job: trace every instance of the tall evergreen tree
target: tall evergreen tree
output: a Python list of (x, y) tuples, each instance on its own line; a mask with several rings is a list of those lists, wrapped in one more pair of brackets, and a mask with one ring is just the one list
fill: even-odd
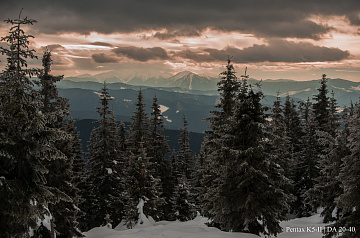
[[(281, 104), (281, 99), (278, 94), (276, 99), (273, 104), (271, 111), (269, 127), (270, 133), (271, 148), (274, 158), (277, 162), (283, 166), (284, 170), (284, 175), (289, 179), (292, 175), (293, 162), (292, 159), (292, 149), (293, 147), (290, 140), (291, 139), (288, 135), (288, 129), (285, 122), (283, 108)], [(286, 100), (288, 102), (288, 96)]]
[(144, 145), (144, 142), (148, 142), (150, 137), (149, 124), (149, 119), (146, 112), (145, 111), (145, 107), (143, 94), (141, 90), (139, 90), (136, 106), (136, 110), (131, 118), (131, 123), (129, 132), (128, 143), (128, 150), (134, 154), (139, 153), (139, 151), (140, 145), (144, 147), (145, 150), (148, 150), (147, 145)]
[(229, 119), (233, 114), (236, 99), (240, 86), (240, 84), (237, 79), (236, 72), (230, 58), (229, 58), (226, 66), (226, 70), (221, 73), (221, 80), (217, 83), (220, 96), (219, 103), (215, 106), (216, 110), (211, 111), (212, 117), (206, 119), (210, 122), (209, 131), (206, 131), (206, 135), (202, 147), (207, 149), (203, 149), (205, 160), (202, 170), (203, 173), (201, 182), (203, 188), (200, 196), (202, 200), (202, 213), (206, 214), (213, 209), (213, 203), (216, 198), (215, 194), (213, 194), (214, 190), (209, 188), (220, 182), (218, 179), (217, 172), (218, 169), (217, 162), (219, 155), (219, 151), (222, 147), (220, 140), (220, 138), (224, 130), (228, 125)]
[(320, 166), (319, 164), (318, 143), (317, 145), (318, 139), (316, 135), (317, 125), (314, 113), (311, 108), (312, 105), (308, 98), (306, 102), (301, 105), (301, 114), (303, 131), (304, 135), (301, 139), (302, 141), (302, 148), (296, 164), (295, 179), (295, 191), (297, 191), (296, 195), (297, 199), (294, 206), (293, 211), (297, 217), (311, 216), (312, 209), (306, 201), (306, 194), (309, 190), (313, 188), (316, 183), (316, 179), (319, 175)]
[(335, 200), (342, 192), (341, 183), (339, 179), (340, 168), (343, 167), (342, 158), (350, 153), (347, 144), (347, 138), (349, 134), (347, 122), (345, 122), (343, 130), (340, 130), (338, 116), (336, 110), (336, 101), (334, 97), (334, 93), (332, 93), (329, 106), (328, 131), (317, 131), (318, 143), (322, 148), (322, 152), (319, 156), (320, 168), (319, 175), (316, 179), (316, 185), (307, 192), (308, 200), (315, 211), (320, 207), (324, 208), (321, 214), (324, 218), (324, 222), (327, 223), (339, 219), (341, 213), (340, 209), (337, 208)]
[(99, 126), (94, 128), (91, 134), (89, 149), (88, 164), (89, 168), (88, 189), (89, 192), (85, 206), (87, 215), (87, 229), (98, 226), (105, 225), (111, 220), (116, 225), (122, 220), (123, 216), (124, 199), (123, 194), (125, 189), (123, 165), (119, 162), (122, 160), (119, 145), (119, 133), (112, 110), (110, 110), (109, 105), (111, 98), (105, 83), (100, 98), (101, 107), (97, 108), (100, 119), (95, 123)]
[(173, 184), (171, 180), (171, 171), (170, 164), (166, 158), (167, 154), (169, 153), (169, 149), (166, 138), (163, 134), (164, 128), (164, 124), (159, 104), (156, 95), (153, 99), (152, 109), (150, 123), (150, 139), (149, 152), (148, 154), (151, 159), (152, 164), (153, 168), (153, 177), (158, 180), (159, 196), (160, 196), (158, 208), (158, 214), (153, 214), (152, 217), (156, 220), (166, 220), (171, 217), (167, 216), (171, 213), (171, 197), (173, 193)]
[(329, 117), (330, 119), (329, 107), (330, 101), (329, 103), (329, 98), (327, 95), (328, 91), (327, 87), (327, 83), (328, 79), (327, 79), (325, 74), (323, 74), (320, 82), (320, 86), (318, 89), (318, 94), (314, 96), (315, 103), (313, 105), (313, 109), (315, 117), (315, 121), (317, 122), (317, 129), (321, 131), (330, 132), (330, 128)]
[(42, 61), (44, 69), (38, 76), (43, 105), (39, 110), (51, 120), (47, 125), (49, 128), (61, 130), (66, 134), (66, 138), (59, 138), (53, 142), (54, 144), (66, 157), (50, 161), (46, 165), (49, 171), (46, 177), (48, 185), (57, 188), (63, 193), (61, 199), (58, 203), (49, 205), (49, 210), (52, 215), (55, 222), (55, 226), (58, 237), (81, 236), (77, 227), (77, 215), (79, 212), (73, 200), (77, 200), (79, 190), (74, 185), (72, 182), (73, 178), (73, 163), (76, 156), (73, 150), (73, 143), (77, 143), (72, 138), (73, 136), (66, 129), (64, 123), (65, 117), (70, 115), (68, 110), (69, 106), (67, 99), (59, 97), (55, 83), (63, 79), (63, 76), (54, 76), (50, 74), (52, 61), (51, 58), (51, 53), (45, 50)]
[(0, 179), (0, 234), (5, 237), (27, 237), (30, 228), (36, 228), (38, 220), (43, 220), (45, 215), (50, 215), (48, 211), (48, 203), (58, 202), (61, 191), (57, 188), (48, 186), (45, 176), (50, 171), (44, 165), (45, 161), (50, 161), (60, 159), (66, 159), (65, 155), (55, 147), (53, 141), (66, 136), (64, 132), (47, 126), (51, 119), (40, 111), (43, 106), (40, 93), (34, 89), (34, 84), (30, 77), (37, 74), (39, 70), (27, 68), (27, 59), (35, 59), (34, 51), (28, 48), (31, 35), (26, 35), (23, 29), (23, 25), (31, 25), (37, 21), (26, 18), (21, 19), (19, 15), (19, 19), (9, 19), (5, 21), (12, 25), (8, 36), (2, 37), (1, 41), (8, 42), (8, 48), (1, 47), (1, 53), (7, 55), (7, 66), (0, 76), (1, 98), (0, 107)]
[(279, 167), (266, 152), (266, 143), (267, 137), (264, 131), (267, 127), (264, 109), (260, 102), (263, 96), (259, 85), (253, 88), (248, 85), (245, 77), (244, 77), (237, 96), (237, 100), (232, 114), (226, 118), (217, 139), (218, 145), (216, 155), (212, 154), (209, 161), (212, 165), (212, 169), (216, 174), (215, 179), (208, 190), (214, 197), (209, 202), (207, 214), (214, 224), (227, 231), (245, 231), (256, 234), (275, 235), (282, 231), (279, 222), (284, 219), (289, 207), (290, 198), (282, 189), (286, 180), (282, 174)]
[(159, 203), (159, 193), (158, 189), (159, 185), (159, 178), (153, 177), (154, 170), (154, 166), (152, 163), (152, 159), (149, 155), (149, 151), (151, 154), (150, 139), (149, 120), (145, 111), (145, 106), (142, 91), (140, 90), (138, 94), (138, 100), (136, 106), (136, 110), (131, 118), (132, 122), (129, 133), (126, 155), (129, 159), (128, 169), (126, 172), (127, 179), (126, 184), (129, 199), (125, 208), (126, 218), (126, 223), (127, 227), (132, 228), (138, 221), (138, 205), (141, 200), (145, 202), (143, 209), (144, 215), (149, 216), (155, 216), (155, 220), (158, 214), (157, 207)]
[(175, 162), (173, 165), (174, 172), (177, 182), (175, 186), (175, 199), (176, 197), (175, 205), (176, 215), (177, 219), (181, 221), (185, 221), (193, 219), (196, 215), (196, 211), (194, 201), (194, 197), (192, 193), (193, 190), (191, 186), (193, 171), (192, 153), (190, 148), (189, 139), (189, 132), (187, 128), (188, 123), (184, 114), (183, 119), (184, 126), (181, 130), (181, 133), (179, 137), (179, 144), (180, 148)]
[(152, 174), (150, 158), (147, 156), (146, 151), (144, 145), (143, 147), (144, 141), (139, 146), (138, 153), (131, 153), (129, 156), (128, 170), (126, 172), (126, 184), (128, 199), (125, 208), (125, 222), (127, 227), (131, 229), (138, 223), (142, 223), (139, 211), (139, 204), (143, 202), (145, 203), (143, 207), (143, 214), (148, 217), (156, 213), (156, 208), (158, 197), (157, 191), (155, 188), (157, 181), (153, 178)]
[[(349, 125), (348, 148), (350, 149), (350, 153), (343, 158), (344, 165), (341, 169), (339, 176), (342, 185), (343, 193), (336, 198), (336, 203), (343, 213), (339, 220), (329, 226), (330, 229), (325, 230), (325, 237), (332, 237), (340, 235), (340, 237), (353, 238), (358, 237), (358, 232), (360, 228), (360, 214), (359, 207), (360, 195), (359, 191), (360, 181), (360, 132), (359, 130), (360, 126), (360, 105), (357, 105), (354, 115), (350, 118)], [(341, 234), (339, 234), (340, 230), (346, 228)]]

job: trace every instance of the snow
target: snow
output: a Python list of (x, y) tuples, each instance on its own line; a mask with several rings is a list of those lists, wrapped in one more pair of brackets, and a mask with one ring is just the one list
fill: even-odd
[[(185, 222), (175, 221), (162, 221), (154, 223), (145, 219), (141, 227), (136, 225), (134, 229), (122, 230), (121, 231), (105, 227), (95, 228), (83, 234), (88, 238), (156, 238), (160, 237), (165, 238), (241, 238), (258, 238), (258, 236), (251, 234), (232, 232), (234, 233), (227, 232), (223, 232), (216, 228), (206, 226), (205, 224), (208, 220), (204, 217), (198, 216), (194, 220)], [(283, 228), (283, 232), (277, 235), (278, 238), (313, 238), (322, 237), (321, 229), (326, 225), (322, 223), (322, 219), (318, 214), (307, 218), (300, 218), (282, 222), (280, 224)]]
[(159, 104), (160, 108), (162, 114), (170, 108), (164, 105), (160, 105)]
[[(96, 92), (98, 91), (94, 91), (92, 92), (100, 97), (102, 96), (102, 93)], [(115, 99), (115, 97), (110, 96), (111, 99)]]
[(110, 168), (106, 168), (108, 174), (112, 174), (113, 172), (114, 171)]
[(171, 123), (172, 121), (172, 120), (168, 118), (169, 117), (164, 115), (162, 116), (166, 119), (165, 120)]
[(352, 91), (353, 90), (360, 91), (360, 85), (358, 86), (354, 87), (356, 86), (351, 86)]
[(310, 88), (308, 88), (303, 90), (297, 91), (291, 91), (284, 93), (280, 94), (281, 97), (284, 97), (288, 95), (291, 96), (289, 95), (294, 95), (298, 93), (304, 92), (308, 92), (312, 89)]

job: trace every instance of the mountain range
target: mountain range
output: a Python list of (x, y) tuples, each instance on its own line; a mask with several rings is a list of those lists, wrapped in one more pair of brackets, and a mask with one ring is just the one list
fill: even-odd
[[(189, 130), (196, 132), (204, 132), (207, 128), (209, 124), (203, 119), (211, 116), (210, 111), (214, 110), (214, 106), (219, 97), (217, 89), (217, 83), (220, 79), (220, 76), (216, 77), (202, 76), (188, 71), (184, 71), (175, 75), (160, 75), (150, 74), (144, 75), (138, 74), (118, 76), (113, 72), (96, 75), (84, 75), (76, 77), (68, 77), (57, 83), (60, 96), (69, 98), (71, 106), (70, 108), (73, 118), (78, 119), (97, 119), (97, 114), (95, 108), (99, 106), (99, 96), (105, 79), (110, 94), (113, 98), (111, 105), (118, 120), (129, 121), (135, 110), (135, 104), (137, 99), (138, 89), (142, 90), (147, 108), (147, 113), (150, 113), (150, 108), (154, 95), (157, 97), (163, 113), (165, 121), (165, 125), (167, 129), (178, 129), (182, 127), (182, 118), (184, 114), (189, 122)], [(319, 80), (303, 81), (297, 81), (285, 79), (274, 80), (268, 79), (261, 81), (261, 88), (264, 94), (266, 95), (262, 102), (265, 106), (272, 106), (275, 99), (278, 94), (282, 97), (289, 95), (296, 101), (311, 99), (318, 93)], [(354, 82), (342, 79), (328, 79), (328, 85), (329, 95), (333, 91), (339, 107), (343, 107), (351, 102), (358, 102), (360, 95), (360, 82)], [(249, 84), (259, 83), (259, 80), (252, 79), (248, 79)]]

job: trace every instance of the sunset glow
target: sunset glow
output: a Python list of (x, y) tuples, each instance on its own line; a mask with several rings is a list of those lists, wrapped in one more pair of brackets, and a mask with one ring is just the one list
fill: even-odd
[[(207, 6), (198, 5), (185, 1), (181, 7), (166, 3), (162, 8), (163, 19), (157, 15), (156, 1), (142, 5), (131, 4), (134, 9), (124, 9), (114, 1), (106, 0), (99, 9), (92, 5), (92, 0), (85, 3), (70, 4), (66, 1), (54, 3), (39, 1), (34, 6), (25, 1), (4, 5), (0, 11), (3, 18), (16, 18), (20, 8), (24, 7), (22, 15), (39, 21), (25, 32), (35, 36), (31, 44), (40, 58), (46, 47), (51, 50), (54, 57), (53, 74), (63, 74), (70, 76), (87, 73), (94, 74), (109, 71), (131, 70), (164, 72), (173, 74), (185, 70), (208, 75), (216, 75), (222, 71), (228, 56), (232, 56), (236, 67), (239, 72), (248, 67), (250, 76), (257, 79), (284, 78), (299, 80), (318, 79), (324, 72), (331, 78), (342, 78), (360, 82), (360, 22), (359, 16), (360, 8), (358, 1), (349, 1), (336, 12), (330, 8), (340, 8), (327, 2), (314, 4), (314, 11), (310, 6), (306, 8), (299, 4), (291, 5), (285, 0), (280, 7), (266, 4), (239, 4), (234, 1), (228, 14), (223, 14), (224, 9), (215, 1)], [(6, 36), (10, 25), (2, 22), (0, 26), (0, 36)], [(3, 69), (6, 60), (4, 56), (0, 56), (0, 65)], [(294, 16), (283, 12), (282, 7), (294, 12)], [(40, 67), (40, 62), (34, 62), (34, 67)], [(114, 9), (119, 10), (115, 15)], [(2, 46), (7, 45), (1, 41)]]

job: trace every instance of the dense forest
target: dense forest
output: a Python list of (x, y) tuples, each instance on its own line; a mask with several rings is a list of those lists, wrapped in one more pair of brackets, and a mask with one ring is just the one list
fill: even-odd
[[(185, 114), (179, 140), (179, 151), (170, 151), (164, 133), (164, 124), (158, 100), (154, 94), (151, 114), (146, 113), (143, 95), (140, 89), (129, 128), (115, 120), (114, 113), (108, 104), (112, 99), (104, 82), (96, 110), (99, 116), (89, 142), (88, 151), (85, 155), (81, 150), (79, 135), (69, 111), (70, 103), (66, 98), (59, 97), (55, 84), (64, 77), (51, 75), (51, 52), (47, 50), (42, 55), (42, 70), (28, 67), (27, 60), (37, 58), (33, 49), (29, 49), (29, 41), (33, 36), (25, 34), (23, 25), (31, 25), (37, 21), (26, 18), (5, 21), (11, 25), (9, 35), (1, 38), (9, 47), (1, 47), (1, 53), (7, 57), (7, 64), (0, 77), (0, 237), (56, 237), (83, 237), (82, 233), (95, 227), (106, 226), (113, 228), (120, 225), (130, 229), (140, 222), (142, 214), (155, 220), (184, 221), (194, 219), (198, 213), (210, 219), (209, 225), (225, 231), (235, 231), (274, 236), (282, 232), (279, 222), (290, 218), (309, 216), (320, 211), (325, 222), (331, 222), (332, 231), (345, 227), (350, 229), (342, 233), (342, 237), (356, 237), (354, 230), (360, 230), (359, 192), (360, 182), (360, 105), (355, 102), (339, 112), (334, 94), (328, 92), (326, 75), (319, 81), (318, 94), (306, 101), (296, 102), (288, 95), (284, 101), (279, 96), (270, 109), (259, 102), (264, 97), (260, 84), (248, 85), (246, 74), (238, 79), (230, 58), (218, 84), (219, 100), (208, 120), (210, 124), (199, 155), (195, 156), (190, 149), (188, 123)], [(324, 237), (332, 237), (338, 233), (324, 231)], [(50, 227), (45, 226), (45, 219), (50, 221)]]

